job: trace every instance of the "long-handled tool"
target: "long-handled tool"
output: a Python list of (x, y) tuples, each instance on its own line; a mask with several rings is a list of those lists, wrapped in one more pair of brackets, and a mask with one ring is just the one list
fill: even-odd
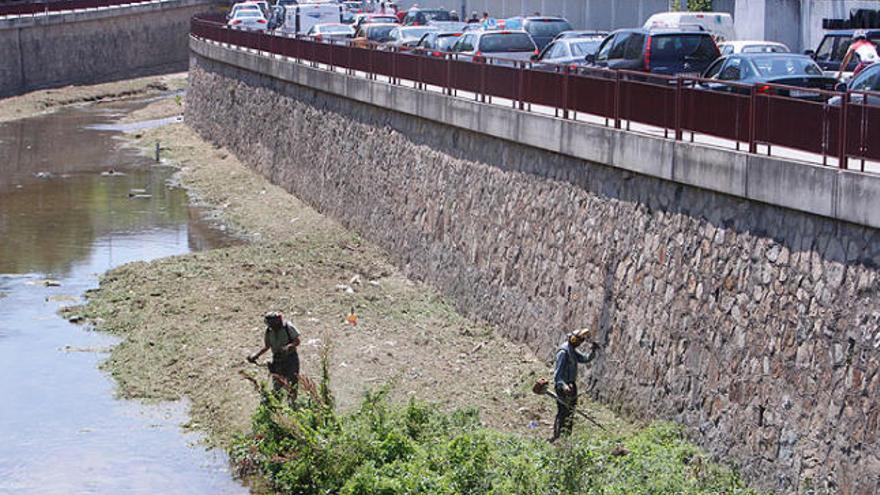
[(549, 391), (549, 382), (544, 378), (540, 378), (535, 384), (532, 389), (535, 394), (542, 395), (546, 395), (552, 398), (557, 402), (590, 422), (605, 432), (610, 434), (611, 432), (591, 416), (584, 412), (575, 408), (572, 408), (553, 392)]

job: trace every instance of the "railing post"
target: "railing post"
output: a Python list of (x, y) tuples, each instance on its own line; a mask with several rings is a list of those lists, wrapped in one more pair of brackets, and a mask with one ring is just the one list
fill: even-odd
[(562, 114), (563, 119), (568, 119), (569, 117), (568, 107), (569, 99), (569, 85), (570, 69), (566, 64), (564, 67), (562, 87), (562, 94), (561, 98)]
[(749, 153), (757, 153), (757, 137), (756, 135), (757, 131), (756, 127), (757, 119), (756, 114), (757, 110), (756, 97), (756, 86), (753, 85), (750, 89), (749, 114)]
[(838, 167), (841, 169), (847, 169), (847, 133), (848, 135), (847, 124), (848, 119), (847, 117), (849, 102), (849, 93), (847, 92), (842, 94), (841, 104), (839, 134)]
[(682, 126), (683, 114), (684, 114), (683, 81), (681, 77), (678, 77), (676, 84), (674, 114), (674, 132), (675, 130), (674, 139), (677, 140), (682, 140), (683, 136)]
[(615, 73), (614, 108), (613, 112), (614, 126), (617, 130), (621, 128), (620, 110), (621, 100), (621, 82), (620, 71), (616, 69)]
[(524, 64), (518, 64), (518, 82), (517, 86), (518, 102), (518, 106), (519, 110), (524, 110), (525, 80), (525, 73)]
[(491, 61), (487, 58), (480, 66), (480, 87), (479, 91), (480, 93), (477, 97), (478, 101), (485, 102), (485, 77), (486, 67)]

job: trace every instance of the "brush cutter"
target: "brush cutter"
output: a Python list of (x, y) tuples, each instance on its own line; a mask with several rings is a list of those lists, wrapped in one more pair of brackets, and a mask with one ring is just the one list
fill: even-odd
[(591, 416), (581, 410), (570, 408), (570, 406), (563, 401), (556, 393), (549, 391), (549, 382), (544, 378), (540, 378), (535, 384), (532, 389), (533, 392), (538, 395), (546, 395), (552, 398), (557, 402), (565, 407), (570, 409), (602, 430), (610, 434), (611, 432)]

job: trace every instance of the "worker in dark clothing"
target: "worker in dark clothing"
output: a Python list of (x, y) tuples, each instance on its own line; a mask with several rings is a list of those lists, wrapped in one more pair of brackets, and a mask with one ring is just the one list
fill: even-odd
[(248, 356), (247, 360), (252, 363), (256, 363), (257, 359), (268, 350), (272, 350), (272, 360), (268, 366), (270, 374), (273, 379), (274, 389), (277, 391), (283, 387), (288, 389), (291, 401), (295, 400), (296, 396), (300, 366), (297, 348), (300, 344), (300, 334), (293, 324), (283, 319), (281, 313), (275, 312), (269, 312), (264, 317), (266, 328), (264, 338), (264, 347), (255, 354)]
[(578, 364), (584, 364), (590, 362), (594, 356), (592, 345), (587, 355), (576, 350), (578, 347), (589, 339), (591, 334), (589, 329), (584, 328), (570, 333), (565, 341), (560, 347), (556, 354), (554, 374), (554, 384), (556, 393), (560, 400), (557, 404), (557, 413), (554, 425), (553, 435), (550, 441), (554, 441), (564, 434), (569, 435), (572, 429), (573, 414), (577, 404), (577, 388), (576, 384)]

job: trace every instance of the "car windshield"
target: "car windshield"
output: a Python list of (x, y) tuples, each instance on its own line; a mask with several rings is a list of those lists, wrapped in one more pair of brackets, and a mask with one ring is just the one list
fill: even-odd
[(768, 77), (773, 77), (799, 75), (822, 75), (822, 71), (814, 61), (806, 57), (786, 57), (755, 57), (752, 60), (759, 73), (763, 76)]
[(367, 31), (367, 38), (373, 41), (380, 42), (384, 42), (391, 41), (390, 32), (395, 29), (397, 29), (397, 26), (377, 26), (372, 28)]
[(742, 48), (742, 53), (785, 53), (790, 52), (785, 47), (778, 45), (747, 45)]
[(455, 43), (458, 39), (460, 37), (460, 33), (453, 34), (444, 36), (439, 36), (436, 41), (437, 49), (444, 51), (448, 51)]
[(452, 20), (449, 12), (444, 10), (423, 10), (422, 13), (425, 17), (426, 21), (448, 21)]
[(424, 34), (437, 30), (430, 27), (421, 27), (417, 28), (413, 28), (401, 29), (400, 34), (401, 39), (420, 39)]
[(533, 36), (546, 37), (554, 37), (561, 32), (573, 29), (567, 21), (560, 19), (531, 19), (526, 25), (526, 31)]
[(570, 46), (573, 56), (583, 57), (589, 54), (595, 54), (602, 39), (595, 39), (572, 42)]
[(535, 51), (535, 46), (528, 34), (523, 32), (518, 33), (512, 32), (506, 33), (493, 33), (487, 34), (481, 37), (479, 43), (479, 51), (488, 53), (499, 52), (510, 52)]
[(710, 35), (694, 34), (676, 34), (674, 35), (655, 35), (651, 37), (651, 59), (659, 61), (666, 60), (681, 60), (710, 61), (717, 58), (718, 53), (714, 42)]

